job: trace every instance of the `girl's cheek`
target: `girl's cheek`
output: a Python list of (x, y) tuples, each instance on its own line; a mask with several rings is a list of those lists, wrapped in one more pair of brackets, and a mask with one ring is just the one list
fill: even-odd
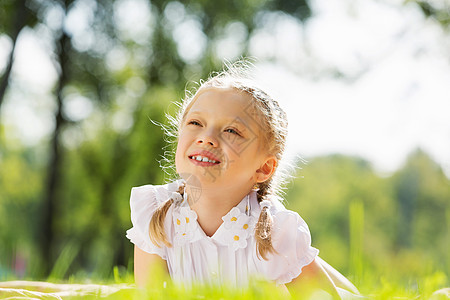
[(177, 169), (180, 161), (185, 154), (188, 149), (186, 138), (180, 135), (176, 145), (175, 158), (175, 165)]
[(178, 142), (175, 155), (175, 168), (177, 173), (179, 173), (180, 161), (181, 157), (179, 156), (182, 156), (182, 153), (180, 153), (180, 147), (179, 149), (180, 144)]

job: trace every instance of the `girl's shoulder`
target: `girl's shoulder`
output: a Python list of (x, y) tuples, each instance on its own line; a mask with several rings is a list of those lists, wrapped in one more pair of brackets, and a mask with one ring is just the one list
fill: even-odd
[(301, 216), (297, 212), (287, 209), (280, 201), (276, 200), (270, 210), (273, 217), (273, 221), (274, 227), (276, 232), (281, 232), (285, 231), (298, 232), (298, 231), (306, 233), (309, 235), (309, 228), (307, 224)]
[(179, 188), (183, 181), (181, 180), (177, 180), (170, 183), (165, 184), (161, 185), (153, 185), (149, 184), (131, 188), (131, 192), (130, 201), (132, 209), (134, 205), (143, 206), (157, 206), (161, 203), (169, 199), (174, 192), (178, 191)]
[[(153, 185), (149, 184), (132, 188), (130, 198), (131, 220), (133, 227), (127, 231), (127, 237), (138, 247), (148, 253), (157, 254), (164, 259), (167, 259), (165, 247), (159, 247), (152, 243), (149, 237), (149, 224), (152, 216), (161, 203), (168, 200), (174, 192), (178, 191), (179, 186), (181, 185), (182, 181), (178, 180), (171, 183), (160, 185)], [(170, 223), (170, 218), (166, 218), (165, 225)]]
[[(271, 198), (270, 201), (271, 204), (269, 209), (273, 222), (273, 238), (278, 241), (282, 240), (291, 241), (296, 238), (300, 237), (310, 243), (310, 231), (308, 226), (304, 219), (296, 212), (288, 209), (276, 198)], [(256, 219), (257, 217), (258, 219), (261, 209), (262, 208), (258, 205), (252, 213)]]
[(307, 226), (305, 221), (300, 216), (297, 212), (287, 209), (281, 201), (276, 198), (271, 198), (270, 200), (271, 204), (270, 209), (269, 207), (270, 212), (273, 217), (275, 225), (279, 225), (276, 223), (284, 223), (289, 221), (298, 223), (302, 225), (306, 225)]
[(271, 240), (276, 253), (269, 255), (269, 260), (260, 262), (266, 267), (268, 278), (277, 282), (277, 284), (284, 284), (290, 282), (300, 274), (303, 267), (311, 263), (318, 254), (318, 250), (311, 246), (311, 235), (307, 224), (297, 212), (285, 208), (283, 204), (277, 200), (271, 199), (272, 204), (269, 210), (273, 220)]

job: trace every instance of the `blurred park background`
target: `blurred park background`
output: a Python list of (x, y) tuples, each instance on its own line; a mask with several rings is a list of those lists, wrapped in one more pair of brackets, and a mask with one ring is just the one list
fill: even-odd
[(145, 0), (1, 0), (0, 10), (0, 280), (23, 279), (88, 279), (100, 281), (132, 273), (133, 246), (124, 236), (130, 226), (129, 196), (131, 187), (149, 183), (162, 184), (170, 177), (160, 169), (160, 160), (167, 149), (163, 130), (149, 120), (167, 124), (165, 113), (173, 113), (186, 88), (213, 71), (221, 69), (223, 61), (249, 56), (256, 58), (255, 75), (278, 99), (288, 112), (290, 137), (287, 159), (298, 167), (286, 188), (287, 207), (299, 212), (310, 226), (314, 246), (320, 249), (323, 258), (361, 286), (388, 288), (393, 281), (405, 288), (420, 289), (427, 285), (434, 289), (449, 285), (450, 267), (450, 6), (448, 1), (390, 0), (339, 1), (309, 0), (149, 1)]

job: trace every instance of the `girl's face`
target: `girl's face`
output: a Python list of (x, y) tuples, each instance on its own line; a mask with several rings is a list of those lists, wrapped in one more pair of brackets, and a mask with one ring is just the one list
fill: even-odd
[(255, 117), (255, 112), (251, 103), (252, 99), (250, 95), (230, 88), (207, 88), (199, 91), (193, 103), (185, 115), (180, 128), (179, 136), (175, 160), (177, 173), (186, 180), (192, 176), (205, 188), (210, 186), (221, 187), (227, 187), (242, 184), (243, 187), (252, 187), (259, 179), (260, 168), (268, 156), (261, 146), (263, 124), (259, 124), (260, 118)]

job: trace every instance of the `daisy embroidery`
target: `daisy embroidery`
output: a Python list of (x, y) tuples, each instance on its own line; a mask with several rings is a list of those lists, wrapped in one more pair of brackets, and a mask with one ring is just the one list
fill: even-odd
[(237, 207), (234, 207), (229, 213), (222, 218), (224, 222), (224, 228), (228, 230), (225, 239), (227, 244), (235, 250), (247, 247), (247, 239), (250, 234), (253, 230), (255, 225), (254, 219), (241, 212)]
[(254, 218), (248, 217), (245, 214), (246, 218), (242, 216), (236, 223), (236, 228), (239, 230), (243, 230), (248, 235), (252, 232), (253, 232), (256, 222), (255, 222)]
[(237, 207), (233, 207), (222, 219), (224, 222), (224, 228), (226, 229), (230, 229), (236, 226), (237, 221), (241, 218), (243, 217), (247, 217), (245, 214), (241, 213), (241, 212)]
[(191, 240), (196, 229), (196, 223), (197, 217), (196, 213), (187, 207), (182, 207), (178, 212), (174, 212), (173, 217), (174, 224), (175, 230), (175, 240), (178, 244), (182, 245)]
[(240, 248), (244, 248), (247, 247), (247, 242), (248, 232), (245, 230), (231, 230), (228, 234), (227, 238), (227, 242), (229, 246), (231, 246), (233, 250), (236, 250)]

